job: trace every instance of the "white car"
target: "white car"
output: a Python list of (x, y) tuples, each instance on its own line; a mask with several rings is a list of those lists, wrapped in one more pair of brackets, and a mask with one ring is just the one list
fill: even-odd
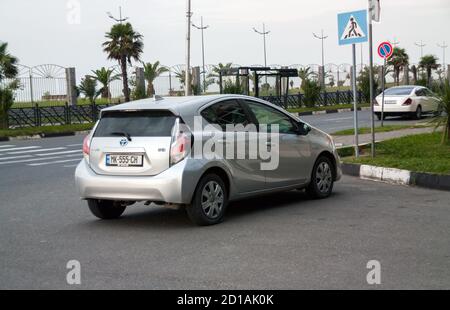
[[(418, 86), (399, 86), (386, 89), (384, 93), (385, 97), (384, 106), (384, 117), (389, 116), (411, 116), (416, 119), (422, 118), (423, 114), (430, 113), (438, 114), (440, 110), (440, 101), (434, 93), (426, 87)], [(378, 119), (381, 120), (382, 115), (382, 94), (376, 97), (374, 104), (374, 112)]]

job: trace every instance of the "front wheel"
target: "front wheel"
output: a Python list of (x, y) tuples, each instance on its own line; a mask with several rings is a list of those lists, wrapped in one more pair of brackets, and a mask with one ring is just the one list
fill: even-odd
[(88, 202), (88, 206), (93, 215), (101, 219), (117, 219), (122, 215), (126, 208), (126, 206), (120, 204), (114, 201), (108, 200), (101, 200), (90, 199)]
[(331, 195), (334, 183), (333, 174), (332, 168), (333, 166), (330, 160), (324, 156), (319, 157), (314, 166), (312, 174), (310, 183), (306, 190), (306, 191), (311, 197), (319, 199), (325, 198)]
[(200, 226), (214, 225), (222, 221), (228, 202), (228, 196), (227, 189), (222, 179), (217, 174), (208, 174), (201, 179), (195, 191), (193, 200), (191, 204), (187, 206), (186, 210), (189, 217), (194, 223)]

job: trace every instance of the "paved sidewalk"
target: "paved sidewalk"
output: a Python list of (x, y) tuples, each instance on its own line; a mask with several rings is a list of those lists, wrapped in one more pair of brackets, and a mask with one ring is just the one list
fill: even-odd
[[(397, 138), (405, 136), (426, 133), (430, 133), (434, 131), (434, 127), (427, 127), (423, 128), (412, 128), (399, 130), (388, 132), (381, 132), (375, 134), (375, 138), (376, 142)], [(338, 148), (350, 146), (354, 146), (354, 135), (348, 135), (346, 136), (333, 136), (334, 142)], [(359, 135), (359, 145), (366, 144), (371, 142), (371, 133), (367, 134), (363, 134)]]

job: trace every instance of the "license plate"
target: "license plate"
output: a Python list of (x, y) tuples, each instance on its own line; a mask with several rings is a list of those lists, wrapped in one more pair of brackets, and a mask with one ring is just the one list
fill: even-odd
[(130, 167), (142, 167), (143, 165), (143, 155), (131, 154), (107, 154), (106, 157), (106, 166)]

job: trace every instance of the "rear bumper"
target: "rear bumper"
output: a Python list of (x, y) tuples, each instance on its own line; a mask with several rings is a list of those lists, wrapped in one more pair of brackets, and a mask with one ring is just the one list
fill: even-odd
[[(129, 201), (154, 201), (181, 204), (190, 203), (196, 183), (193, 183), (186, 174), (184, 170), (186, 161), (183, 161), (161, 173), (155, 176), (120, 176), (100, 175), (95, 173), (83, 159), (77, 167), (75, 173), (75, 180), (77, 189), (79, 194), (82, 199), (99, 199)], [(189, 183), (194, 184), (192, 189)]]
[[(417, 104), (412, 104), (407, 106), (403, 106), (395, 104), (396, 105), (384, 105), (384, 113), (392, 115), (400, 115), (415, 112), (417, 108)], [(374, 106), (374, 112), (376, 113), (380, 113), (382, 112), (382, 108), (381, 104), (379, 105)]]

